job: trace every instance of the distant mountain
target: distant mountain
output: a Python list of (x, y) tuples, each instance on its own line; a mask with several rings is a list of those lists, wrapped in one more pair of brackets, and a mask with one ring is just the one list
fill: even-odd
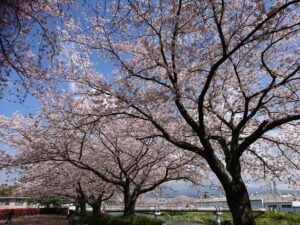
[[(178, 195), (184, 195), (192, 197), (198, 198), (203, 196), (205, 192), (215, 196), (222, 195), (224, 195), (224, 193), (216, 188), (210, 187), (209, 186), (205, 187), (197, 187), (187, 182), (181, 181), (179, 182), (169, 182), (166, 186), (165, 190), (164, 191), (161, 195), (161, 197), (174, 197)], [(257, 193), (262, 194), (270, 194), (273, 192), (272, 191), (265, 188), (253, 187), (253, 185), (251, 185), (248, 189), (249, 194), (253, 194)], [(300, 194), (300, 190), (284, 189), (278, 188), (277, 191), (278, 193), (283, 194), (293, 193)]]

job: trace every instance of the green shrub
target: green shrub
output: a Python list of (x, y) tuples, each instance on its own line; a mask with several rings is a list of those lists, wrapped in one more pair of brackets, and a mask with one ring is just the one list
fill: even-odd
[[(299, 220), (300, 222), (300, 214), (298, 213), (271, 212), (267, 211), (265, 212), (255, 212), (254, 214), (255, 220), (257, 225), (300, 225)], [(173, 212), (163, 212), (162, 215), (165, 218), (170, 220), (179, 221), (193, 222), (203, 224), (211, 225), (215, 223), (215, 214), (211, 212), (206, 213), (204, 212), (184, 212), (186, 213), (180, 212), (181, 213)], [(221, 219), (223, 225), (232, 223), (233, 225), (231, 213), (227, 212), (223, 212)]]
[(221, 221), (221, 225), (232, 225), (231, 221), (227, 220), (226, 220), (222, 222)]
[(151, 218), (144, 216), (133, 216), (130, 220), (132, 223), (132, 225), (161, 225), (162, 223), (162, 221)]
[(63, 215), (67, 215), (68, 209), (69, 208), (40, 208), (40, 214), (50, 214)]
[(110, 219), (110, 217), (105, 215), (98, 216), (94, 216), (89, 213), (85, 213), (87, 214), (77, 214), (68, 222), (72, 225), (80, 225), (85, 224), (94, 225), (98, 225), (107, 224)]
[(122, 225), (162, 225), (162, 221), (143, 216), (138, 216), (120, 217), (116, 217), (108, 214), (102, 215), (94, 216), (90, 214), (86, 214), (82, 215), (79, 215), (74, 217), (70, 222), (71, 225)]

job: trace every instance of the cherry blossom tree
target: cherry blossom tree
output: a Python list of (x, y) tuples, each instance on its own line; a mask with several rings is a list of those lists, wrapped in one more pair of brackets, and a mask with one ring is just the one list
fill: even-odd
[[(11, 87), (7, 89), (10, 94), (14, 94), (21, 99), (25, 96), (32, 87), (37, 88), (43, 84), (36, 81), (41, 80), (45, 82), (50, 79), (47, 72), (48, 66), (53, 63), (54, 56), (61, 50), (58, 46), (57, 37), (60, 33), (56, 26), (60, 23), (61, 19), (68, 17), (68, 10), (70, 6), (75, 6), (74, 2), (70, 0), (63, 0), (53, 1), (43, 0), (39, 1), (29, 0), (20, 1), (16, 0), (4, 0), (0, 2), (0, 46), (0, 97), (5, 96), (3, 92), (7, 86)], [(17, 93), (15, 92), (14, 85), (16, 88)]]
[(86, 212), (86, 204), (88, 204), (92, 207), (94, 215), (100, 214), (101, 204), (105, 201), (111, 198), (116, 191), (112, 185), (104, 182), (94, 175), (93, 173), (81, 170), (65, 162), (56, 162), (52, 161), (29, 164), (28, 160), (20, 164), (22, 174), (17, 181), (18, 193), (24, 196), (29, 196), (35, 199), (39, 199), (51, 196), (58, 196), (62, 198), (67, 202), (72, 202), (80, 207), (80, 212), (82, 213)]
[(298, 0), (255, 1), (225, 0), (202, 1), (194, 0), (186, 0), (152, 1), (120, 0), (108, 2), (104, 11), (101, 1), (89, 6), (90, 14), (86, 15), (84, 25), (65, 30), (63, 39), (74, 43), (87, 54), (97, 54), (106, 60), (110, 60), (117, 68), (113, 73), (113, 80), (109, 77), (105, 85), (97, 75), (84, 76), (78, 79), (78, 83), (89, 85), (94, 91), (89, 94), (104, 93), (117, 99), (118, 105), (114, 112), (123, 113), (150, 123), (157, 129), (155, 133), (179, 148), (192, 152), (204, 159), (211, 170), (218, 178), (224, 189), (235, 225), (251, 225), (255, 224), (244, 179), (267, 177), (283, 179), (291, 184), (296, 184), (299, 180), (299, 162), (299, 144), (298, 135), (300, 114), (299, 93), (300, 86), (299, 75), (299, 35), (300, 17)]
[[(67, 95), (62, 96), (64, 101), (60, 101), (58, 96), (50, 98), (51, 102), (46, 102), (39, 119), (24, 118), (19, 115), (2, 123), (7, 129), (2, 130), (8, 145), (17, 148), (19, 152), (16, 157), (16, 163), (26, 164), (39, 163), (45, 161), (67, 162), (80, 169), (91, 172), (104, 182), (114, 185), (124, 196), (124, 215), (133, 215), (136, 202), (140, 195), (153, 190), (165, 182), (173, 180), (186, 179), (191, 179), (197, 165), (193, 162), (196, 157), (187, 152), (180, 151), (175, 147), (169, 144), (158, 136), (153, 136), (152, 127), (138, 119), (122, 115), (106, 115), (105, 103), (103, 103), (102, 119), (92, 116), (94, 107), (88, 108), (92, 101), (80, 98), (70, 99), (66, 102)], [(81, 198), (95, 207), (100, 207), (99, 202), (104, 196), (104, 192), (91, 198), (83, 192), (83, 188), (80, 181), (76, 187)], [(85, 114), (80, 114), (84, 108)]]
[[(130, 157), (129, 150), (134, 149), (143, 155), (143, 150), (150, 149), (160, 154), (166, 155), (176, 147), (182, 149), (181, 154), (193, 153), (190, 158), (196, 157), (204, 170), (210, 169), (217, 177), (224, 189), (235, 225), (254, 225), (254, 221), (248, 194), (244, 180), (261, 178), (282, 179), (292, 185), (299, 184), (299, 123), (300, 115), (299, 92), (300, 88), (299, 73), (299, 28), (300, 24), (299, 0), (242, 1), (238, 0), (169, 0), (165, 1), (157, 0), (117, 0), (108, 2), (96, 1), (82, 8), (83, 16), (78, 20), (70, 17), (61, 28), (60, 41), (64, 43), (70, 42), (80, 53), (73, 59), (70, 67), (63, 61), (56, 62), (48, 73), (75, 83), (79, 101), (68, 102), (69, 96), (52, 95), (52, 102), (57, 101), (51, 109), (60, 109), (55, 113), (47, 112), (43, 119), (36, 121), (22, 118), (19, 123), (23, 125), (8, 135), (6, 130), (4, 135), (31, 160), (52, 159), (63, 159), (80, 168), (92, 171), (105, 181), (104, 177), (117, 176), (111, 170), (102, 175), (103, 168), (92, 160), (91, 156), (101, 155), (103, 150), (109, 157), (118, 152)], [(114, 65), (115, 69), (110, 76), (99, 76), (96, 55)], [(160, 148), (159, 145), (168, 146), (164, 141), (168, 141), (173, 147)], [(10, 129), (16, 125), (9, 121), (5, 121)], [(126, 124), (125, 132), (116, 132)], [(125, 174), (122, 178), (118, 183), (124, 183)], [(111, 121), (113, 115), (117, 119)], [(109, 105), (114, 107), (103, 107)]]
[(45, 163), (27, 164), (20, 165), (21, 173), (19, 178), (16, 183), (18, 190), (18, 194), (22, 196), (28, 196), (34, 199), (40, 199), (45, 198), (51, 196), (58, 196), (62, 198), (71, 202), (74, 202), (75, 198), (75, 188), (74, 181), (72, 181), (68, 175), (68, 171), (64, 171), (62, 164), (64, 163), (51, 163), (43, 162)]

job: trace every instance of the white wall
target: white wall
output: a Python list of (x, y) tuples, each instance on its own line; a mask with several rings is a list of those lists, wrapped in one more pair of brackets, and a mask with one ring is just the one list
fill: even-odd
[(0, 209), (4, 209), (19, 208), (27, 208), (28, 206), (28, 200), (26, 199), (19, 199), (15, 198), (17, 199), (11, 198), (0, 198)]

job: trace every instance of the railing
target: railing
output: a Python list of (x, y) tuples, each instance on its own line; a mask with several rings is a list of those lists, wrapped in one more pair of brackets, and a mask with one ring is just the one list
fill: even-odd
[[(157, 207), (139, 207), (139, 206), (135, 208), (135, 212), (145, 213), (147, 212), (151, 212), (153, 213), (157, 211), (170, 212), (218, 212), (216, 211), (223, 212), (227, 212), (231, 211), (227, 208), (215, 208), (211, 207), (207, 208), (201, 207), (172, 207), (160, 206), (159, 208)], [(111, 207), (106, 207), (106, 211), (109, 212), (122, 212), (124, 208), (120, 206), (109, 206)], [(263, 212), (267, 210), (264, 208), (256, 208), (252, 210), (258, 212)]]

